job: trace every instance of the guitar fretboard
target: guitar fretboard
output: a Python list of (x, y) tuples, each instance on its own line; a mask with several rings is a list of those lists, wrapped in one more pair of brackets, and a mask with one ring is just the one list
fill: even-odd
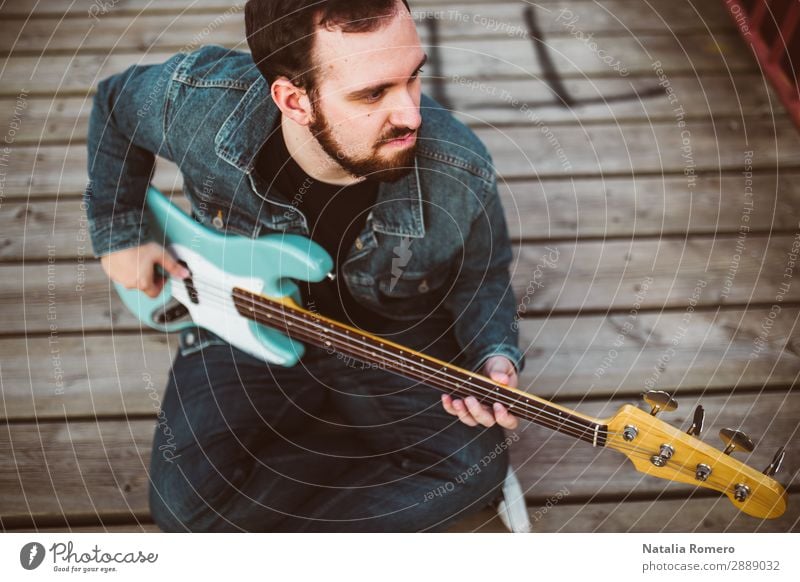
[(597, 446), (605, 446), (608, 432), (607, 426), (527, 393), (501, 384), (481, 375), (437, 359), (361, 330), (340, 323), (289, 303), (273, 299), (236, 287), (233, 291), (234, 304), (242, 316), (284, 333), (291, 338), (317, 346), (418, 381), (458, 397), (474, 396), (482, 403), (500, 402), (511, 412), (519, 417)]

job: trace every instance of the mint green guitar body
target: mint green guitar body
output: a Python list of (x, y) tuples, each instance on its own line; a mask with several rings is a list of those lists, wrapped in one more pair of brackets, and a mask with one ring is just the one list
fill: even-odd
[[(237, 286), (275, 299), (289, 297), (301, 306), (301, 297), (295, 280), (317, 282), (327, 276), (333, 268), (332, 259), (324, 249), (309, 238), (294, 234), (272, 234), (254, 239), (214, 231), (198, 223), (151, 186), (147, 192), (146, 205), (153, 239), (164, 246), (191, 271), (191, 279), (183, 281), (169, 278), (158, 298), (151, 298), (137, 290), (128, 290), (115, 283), (117, 290), (127, 308), (146, 325), (161, 331), (172, 332), (196, 325), (206, 328), (240, 349), (268, 362), (286, 366), (294, 366), (304, 353), (304, 345), (273, 329), (261, 325), (238, 314), (231, 298), (232, 289)], [(176, 300), (187, 309), (192, 321), (165, 321), (165, 315)]]

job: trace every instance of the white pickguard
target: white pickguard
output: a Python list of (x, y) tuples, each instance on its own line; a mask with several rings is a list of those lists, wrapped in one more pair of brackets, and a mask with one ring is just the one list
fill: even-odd
[(173, 244), (169, 246), (174, 256), (185, 261), (190, 268), (199, 303), (192, 303), (185, 285), (173, 280), (171, 288), (172, 296), (187, 308), (193, 321), (198, 325), (209, 330), (238, 348), (260, 359), (278, 364), (285, 364), (286, 360), (266, 347), (253, 332), (250, 326), (250, 321), (239, 314), (232, 299), (232, 291), (234, 287), (240, 287), (255, 293), (261, 293), (264, 283), (259, 279), (232, 275), (219, 268), (188, 247), (178, 244)]

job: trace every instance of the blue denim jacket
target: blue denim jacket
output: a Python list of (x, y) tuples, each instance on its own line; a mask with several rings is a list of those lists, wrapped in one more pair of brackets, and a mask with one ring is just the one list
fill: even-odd
[[(252, 237), (283, 231), (309, 235), (305, 218), (288, 197), (271, 186), (271, 176), (259, 176), (254, 168), (257, 155), (281, 113), (270, 96), (269, 86), (248, 54), (210, 45), (189, 54), (178, 53), (162, 64), (132, 67), (99, 83), (89, 124), (89, 181), (85, 196), (93, 250), (97, 257), (148, 241), (149, 235), (142, 205), (157, 154), (177, 163), (184, 178), (184, 190), (196, 218), (209, 227)], [(370, 308), (390, 318), (416, 320), (431, 314), (452, 317), (457, 340), (464, 351), (464, 367), (477, 371), (488, 356), (496, 354), (506, 355), (521, 372), (524, 362), (514, 321), (515, 301), (507, 272), (512, 256), (507, 227), (497, 192), (495, 172), (487, 149), (471, 131), (430, 98), (423, 96), (415, 171), (395, 183), (381, 183), (376, 204), (339, 270), (354, 297)]]

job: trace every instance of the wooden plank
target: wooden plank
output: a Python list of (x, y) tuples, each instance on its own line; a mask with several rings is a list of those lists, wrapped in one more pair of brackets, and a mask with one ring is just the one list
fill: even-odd
[(77, 526), (27, 528), (4, 530), (9, 533), (109, 533), (159, 533), (162, 531), (155, 524), (147, 522), (141, 522), (137, 524), (133, 523), (126, 525), (98, 526)]
[[(127, 515), (143, 519), (147, 514), (147, 474), (154, 423), (149, 421), (110, 421), (30, 424), (10, 424), (0, 435), (0, 488), (5, 492), (0, 498), (0, 511), (6, 527), (26, 527), (31, 517), (67, 519), (71, 516), (113, 516), (118, 521)], [(620, 502), (629, 494), (640, 500), (651, 500), (663, 495), (686, 497), (695, 489), (650, 477), (643, 477), (629, 466), (622, 455), (588, 446), (526, 424), (510, 435), (519, 435), (512, 446), (513, 461), (533, 507), (565, 490), (565, 501), (599, 495), (606, 502)], [(732, 424), (747, 430), (755, 427), (760, 437), (766, 423), (770, 430), (763, 437), (760, 449), (750, 457), (753, 463), (766, 464), (775, 447), (796, 434), (799, 403), (796, 394), (787, 401), (780, 393), (751, 398), (716, 397), (704, 399), (710, 426)], [(715, 498), (705, 500), (706, 511), (697, 516), (696, 525), (706, 519), (729, 520), (729, 502)], [(800, 453), (789, 448), (785, 464), (784, 480), (800, 468)], [(670, 514), (662, 515), (662, 521), (650, 520), (649, 526), (657, 530), (672, 523)], [(692, 410), (671, 414), (670, 420), (681, 423)], [(597, 412), (614, 409), (620, 402), (594, 406)], [(582, 411), (592, 407), (581, 405)]]
[[(48, 145), (39, 147), (12, 146), (8, 159), (8, 168), (4, 184), (6, 197), (23, 197), (29, 200), (39, 196), (57, 196), (82, 195), (88, 181), (86, 144), (76, 144), (65, 146)], [(161, 159), (153, 178), (153, 183), (161, 190), (167, 192), (180, 189), (182, 183), (177, 166)]]
[[(782, 292), (779, 288), (793, 240), (792, 236), (753, 235), (746, 239), (746, 254), (736, 250), (737, 239), (731, 236), (682, 240), (595, 241), (521, 245), (516, 251), (518, 257), (512, 268), (512, 281), (522, 314), (533, 315), (615, 310), (626, 312), (639, 303), (641, 309), (684, 308), (691, 304), (701, 308), (752, 303), (770, 305), (779, 301), (786, 303), (800, 301), (800, 286), (795, 285)], [(5, 333), (49, 333), (54, 325), (59, 331), (104, 330), (109, 328), (140, 329), (139, 325), (122, 305), (100, 266), (88, 253), (70, 263), (55, 262), (38, 265), (0, 265), (0, 317), (5, 322)], [(645, 294), (640, 291), (648, 277), (652, 279)], [(20, 310), (19, 297), (25, 302)]]
[[(684, 34), (673, 36), (641, 36), (629, 39), (618, 35), (596, 38), (596, 47), (570, 37), (554, 38), (548, 41), (554, 72), (565, 78), (582, 78), (586, 76), (611, 77), (619, 76), (622, 69), (632, 76), (640, 75), (655, 78), (653, 63), (658, 61), (669, 76), (683, 72), (698, 75), (717, 73), (725, 67), (732, 73), (757, 73), (752, 56), (736, 32), (718, 34), (711, 42), (705, 34)], [(174, 51), (147, 51), (137, 52), (136, 56), (121, 54), (81, 54), (74, 56), (53, 55), (45, 59), (35, 56), (12, 56), (6, 62), (0, 96), (15, 96), (24, 90), (31, 95), (56, 94), (61, 96), (86, 94), (100, 79), (123, 70), (133, 63), (154, 63), (166, 61)], [(465, 40), (454, 39), (440, 44), (437, 51), (441, 59), (441, 70), (450, 78), (508, 79), (531, 79), (547, 74), (538, 58), (530, 40), (513, 38), (493, 39), (478, 38)], [(598, 57), (598, 50), (618, 64), (618, 71)], [(685, 46), (693, 47), (690, 59), (684, 51)], [(201, 43), (186, 48), (193, 49)]]
[[(653, 501), (594, 502), (582, 504), (572, 504), (564, 502), (551, 506), (529, 504), (533, 533), (565, 533), (569, 532), (616, 533), (628, 532), (651, 533), (717, 533), (780, 533), (797, 532), (800, 518), (800, 493), (791, 493), (787, 512), (780, 518), (772, 520), (760, 520), (752, 518), (738, 511), (724, 499), (695, 498), (674, 500), (664, 499)], [(484, 514), (485, 527), (497, 527), (488, 514)]]
[(178, 337), (151, 333), (143, 335), (57, 336), (25, 339), (13, 338), (0, 339), (0, 348), (6, 356), (2, 366), (3, 401), (0, 416), (1, 420), (90, 418), (125, 414), (133, 416), (156, 415), (167, 381), (167, 374), (178, 346)]
[[(686, 191), (684, 178), (618, 178), (565, 181), (551, 180), (501, 183), (500, 191), (511, 236), (516, 241), (548, 240), (558, 238), (659, 236), (666, 237), (687, 234), (737, 234), (743, 221), (744, 187), (741, 176), (709, 176), (699, 179), (695, 192)], [(44, 260), (51, 256), (58, 259), (72, 259), (89, 253), (87, 227), (83, 202), (72, 195), (55, 201), (10, 199), (0, 207), (0, 261)], [(777, 176), (771, 173), (756, 174), (753, 179), (756, 203), (747, 223), (752, 232), (791, 231), (800, 223), (800, 172), (790, 171)], [(174, 200), (186, 208), (186, 199), (175, 195)]]
[[(83, 18), (46, 17), (27, 20), (7, 19), (0, 24), (0, 52), (12, 55), (98, 51), (109, 52), (124, 52), (154, 50), (179, 50), (186, 46), (209, 44), (247, 48), (242, 6), (235, 4), (211, 13), (180, 12), (171, 17), (161, 14), (137, 14), (134, 20), (127, 16), (116, 16), (111, 12), (101, 17), (97, 6)], [(615, 1), (608, 1), (603, 6), (590, 2), (549, 5), (531, 5), (537, 37), (549, 39), (553, 37), (612, 34), (676, 34), (689, 32), (732, 31), (735, 25), (723, 8), (715, 3), (703, 3), (696, 5), (672, 3), (654, 7), (644, 4)], [(525, 12), (529, 5), (517, 2), (511, 3), (427, 6), (413, 9), (422, 42), (431, 43), (434, 29), (437, 41), (458, 38), (531, 38), (531, 32), (526, 23)]]
[[(754, 355), (754, 340), (770, 310), (759, 309), (698, 313), (685, 325), (679, 313), (537, 318), (520, 322), (520, 346), (527, 354), (527, 364), (518, 385), (542, 397), (555, 400), (608, 397), (638, 397), (646, 381), (654, 388), (675, 391), (677, 398), (693, 400), (696, 394), (743, 394), (755, 390), (776, 391), (795, 384), (800, 373), (800, 343), (797, 332), (800, 309), (787, 307), (776, 319), (768, 338), (768, 347)], [(117, 416), (123, 411), (130, 416), (154, 415), (167, 381), (167, 373), (177, 347), (177, 338), (156, 333), (136, 334), (108, 334), (0, 339), (0, 353), (6, 354), (2, 366), (3, 397), (0, 420), (58, 419)], [(675, 351), (668, 351), (672, 337), (676, 337), (683, 324), (687, 329)]]
[(699, 393), (743, 393), (748, 390), (772, 390), (795, 384), (800, 376), (800, 309), (786, 306), (775, 318), (764, 346), (756, 342), (763, 332), (762, 324), (769, 319), (771, 309), (760, 309), (696, 312), (687, 321), (685, 313), (630, 313), (614, 315), (572, 316), (537, 318), (520, 322), (520, 347), (526, 354), (526, 366), (518, 384), (528, 391), (552, 399), (617, 396), (637, 397), (644, 389), (664, 389), (681, 396)]
[[(748, 200), (745, 194), (745, 178), (740, 174), (721, 175), (711, 173), (698, 177), (695, 188), (690, 192), (684, 176), (620, 178), (606, 177), (569, 180), (546, 179), (503, 182), (499, 187), (511, 236), (515, 239), (531, 240), (553, 238), (668, 236), (688, 234), (737, 233), (743, 224), (752, 230), (792, 231), (800, 221), (800, 177), (790, 169), (779, 172), (757, 172), (751, 177), (753, 198)], [(745, 204), (752, 201), (752, 212), (743, 218)]]
[(132, 522), (136, 516), (145, 517), (149, 512), (147, 502), (148, 470), (154, 423), (146, 421), (130, 422), (84, 422), (7, 425), (0, 433), (0, 491), (0, 513), (5, 527), (27, 526), (31, 518), (38, 519), (96, 518), (100, 516), (113, 516), (116, 520), (125, 517)]
[(749, 123), (744, 129), (741, 125), (717, 124), (707, 121), (695, 121), (682, 128), (674, 123), (660, 122), (650, 124), (622, 123), (616, 125), (570, 126), (549, 127), (543, 124), (537, 132), (531, 128), (508, 128), (477, 130), (477, 134), (489, 148), (498, 173), (506, 179), (531, 177), (582, 176), (652, 173), (659, 175), (666, 173), (687, 173), (686, 188), (693, 188), (694, 176), (702, 172), (714, 172), (724, 169), (744, 170), (744, 151), (755, 151), (752, 168), (782, 167), (787, 168), (800, 162), (800, 135), (789, 125), (772, 127), (763, 123)]
[[(564, 81), (565, 89), (573, 101), (568, 105), (556, 100), (545, 81), (537, 80), (522, 80), (482, 82), (462, 82), (445, 78), (435, 94), (441, 95), (458, 119), (470, 126), (519, 124), (531, 125), (532, 121), (527, 111), (534, 111), (544, 123), (553, 124), (646, 121), (671, 121), (675, 119), (674, 107), (653, 78), (611, 78), (607, 79), (568, 79)], [(709, 74), (702, 77), (684, 76), (672, 78), (672, 84), (681, 101), (687, 119), (734, 117), (729, 123), (737, 123), (743, 112), (749, 117), (777, 115), (776, 124), (783, 122), (784, 111), (776, 108), (776, 98), (765, 87), (760, 76), (745, 74), (732, 78)], [(0, 121), (7, 125), (15, 118), (21, 118), (14, 142), (19, 145), (85, 141), (93, 99), (88, 95), (81, 97), (33, 97), (26, 99), (25, 108), (16, 108), (16, 98), (0, 99)], [(423, 89), (427, 94), (434, 94), (433, 79), (426, 78)], [(510, 104), (512, 99), (519, 101), (517, 107)]]
[(512, 272), (512, 282), (523, 313), (571, 312), (575, 310), (630, 310), (635, 304), (643, 282), (650, 276), (654, 279), (641, 306), (683, 308), (695, 302), (702, 307), (731, 304), (788, 302), (800, 300), (800, 286), (795, 285), (782, 292), (779, 286), (787, 282), (784, 273), (789, 255), (796, 241), (792, 235), (765, 237), (760, 235), (744, 237), (744, 251), (737, 237), (726, 235), (714, 239), (696, 238), (661, 240), (562, 242), (545, 245), (522, 245), (518, 247), (518, 261)]
[[(671, 122), (603, 124), (588, 126), (547, 126), (519, 128), (477, 128), (476, 133), (489, 149), (501, 179), (550, 178), (654, 174), (658, 175), (690, 173), (685, 179), (686, 189), (696, 189), (695, 176), (705, 172), (733, 171), (737, 173), (745, 170), (745, 151), (753, 151), (751, 170), (775, 170), (776, 165), (786, 170), (800, 165), (800, 136), (789, 124), (771, 126), (751, 120), (743, 127), (703, 120), (687, 124), (691, 133), (687, 146), (682, 145), (681, 129)], [(85, 144), (12, 147), (8, 157), (4, 196), (65, 195), (83, 193), (88, 178)], [(160, 188), (171, 192), (178, 187), (177, 170), (174, 165), (166, 163), (157, 169), (154, 182)]]

